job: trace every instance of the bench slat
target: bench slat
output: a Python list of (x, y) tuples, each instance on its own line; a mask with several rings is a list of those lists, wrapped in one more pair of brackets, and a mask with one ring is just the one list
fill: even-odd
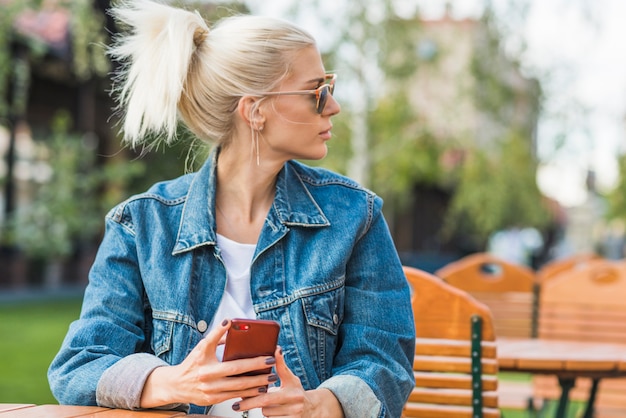
[[(443, 373), (431, 372), (414, 372), (417, 387), (436, 387), (447, 388), (470, 389), (472, 388), (472, 377), (468, 374)], [(483, 375), (481, 379), (483, 390), (490, 391), (498, 390), (498, 380), (496, 376), (492, 375)]]
[[(408, 402), (405, 406), (403, 413), (403, 417), (408, 418), (473, 418), (472, 407), (454, 406), (448, 406), (433, 404), (416, 403)], [(500, 418), (501, 416), (499, 409), (493, 408), (483, 408), (482, 410), (483, 418)]]
[[(409, 396), (409, 402), (415, 402), (439, 404), (449, 405), (470, 406), (472, 405), (472, 394), (471, 390), (451, 389), (441, 389), (415, 388)], [(484, 407), (498, 407), (498, 397), (496, 392), (487, 392), (485, 391), (482, 398)]]

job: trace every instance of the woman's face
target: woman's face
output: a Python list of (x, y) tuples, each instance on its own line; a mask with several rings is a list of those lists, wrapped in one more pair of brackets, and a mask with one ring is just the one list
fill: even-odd
[[(261, 159), (268, 157), (284, 160), (297, 159), (317, 160), (325, 157), (327, 150), (326, 142), (331, 139), (331, 117), (339, 113), (341, 107), (330, 94), (321, 115), (316, 112), (316, 95), (289, 95), (267, 96), (263, 105), (265, 117), (264, 129), (260, 133), (259, 140), (262, 144)], [(325, 83), (325, 71), (317, 48), (309, 47), (296, 54), (292, 66), (292, 71), (274, 91), (290, 91), (313, 90)]]

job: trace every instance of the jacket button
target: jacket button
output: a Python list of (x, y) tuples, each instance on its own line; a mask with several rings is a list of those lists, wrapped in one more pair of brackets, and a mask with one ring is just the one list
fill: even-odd
[(336, 326), (338, 324), (339, 320), (338, 316), (339, 315), (335, 314), (333, 316), (333, 322)]
[(208, 326), (207, 322), (203, 320), (199, 320), (197, 324), (197, 328), (199, 332), (203, 333), (207, 330)]

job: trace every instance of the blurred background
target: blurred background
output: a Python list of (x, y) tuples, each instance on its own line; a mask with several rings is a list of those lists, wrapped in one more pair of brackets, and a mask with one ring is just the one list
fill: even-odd
[[(548, 261), (590, 251), (611, 259), (623, 259), (626, 212), (626, 159), (624, 145), (626, 125), (626, 2), (619, 0), (252, 0), (236, 2), (208, 1), (177, 1), (212, 21), (236, 11), (285, 18), (306, 27), (318, 40), (327, 70), (339, 74), (335, 95), (342, 105), (342, 113), (336, 117), (327, 159), (315, 163), (351, 176), (386, 199), (384, 212), (403, 263), (431, 272), (470, 253), (486, 251), (536, 270)], [(38, 356), (24, 352), (34, 370), (22, 383), (2, 383), (2, 374), (13, 368), (13, 359), (0, 364), (0, 402), (43, 402), (33, 392), (49, 398), (44, 372), (71, 319), (78, 315), (79, 300), (102, 233), (104, 214), (116, 203), (154, 183), (194, 169), (202, 160), (189, 158), (192, 141), (183, 139), (176, 147), (144, 153), (121, 147), (114, 104), (108, 94), (114, 65), (103, 52), (117, 29), (106, 13), (110, 0), (0, 0), (0, 334), (47, 339), (50, 353)], [(32, 383), (35, 374), (38, 388), (16, 393), (14, 389)], [(11, 342), (2, 337), (0, 352), (11, 349)], [(30, 316), (38, 329), (23, 325)], [(16, 352), (25, 347), (16, 336)]]

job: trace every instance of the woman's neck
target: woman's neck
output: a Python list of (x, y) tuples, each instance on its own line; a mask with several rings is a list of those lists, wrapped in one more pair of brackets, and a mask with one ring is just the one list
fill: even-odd
[(267, 162), (262, 162), (258, 166), (255, 159), (240, 158), (235, 149), (228, 148), (221, 151), (218, 157), (217, 169), (216, 208), (215, 208), (218, 232), (222, 235), (240, 243), (256, 243), (265, 219), (274, 199), (276, 177), (282, 166), (277, 164), (273, 167)]

